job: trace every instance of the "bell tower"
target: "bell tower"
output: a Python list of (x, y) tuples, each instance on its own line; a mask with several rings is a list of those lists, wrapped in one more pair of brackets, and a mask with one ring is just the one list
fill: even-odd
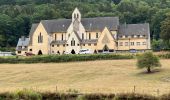
[(80, 23), (81, 19), (81, 14), (77, 7), (76, 7), (72, 14), (72, 22), (75, 22), (73, 21), (78, 20)]

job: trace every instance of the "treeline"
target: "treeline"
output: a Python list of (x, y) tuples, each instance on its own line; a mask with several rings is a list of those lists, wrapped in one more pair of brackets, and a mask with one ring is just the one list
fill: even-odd
[(36, 23), (40, 22), (40, 20), (52, 19), (67, 18), (71, 18), (72, 11), (73, 11), (75, 7), (79, 8), (82, 14), (82, 17), (86, 17), (107, 16), (118, 16), (120, 19), (121, 23), (150, 23), (151, 31), (151, 37), (153, 41), (153, 48), (156, 49), (165, 48), (163, 49), (168, 49), (170, 48), (170, 44), (169, 40), (170, 36), (168, 33), (170, 32), (170, 0), (0, 0), (0, 47), (15, 47), (17, 43), (19, 37), (23, 35), (28, 36), (30, 29), (32, 23)]

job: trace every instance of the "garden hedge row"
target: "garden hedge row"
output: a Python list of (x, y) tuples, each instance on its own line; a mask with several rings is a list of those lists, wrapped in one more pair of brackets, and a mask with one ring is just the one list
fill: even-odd
[(102, 60), (106, 60), (121, 59), (132, 59), (135, 57), (132, 55), (128, 55), (112, 54), (98, 54), (94, 55), (59, 55), (61, 56), (57, 55), (42, 56), (26, 57), (18, 57), (4, 58), (0, 58), (0, 63), (52, 63), (67, 62), (82, 61), (87, 61)]

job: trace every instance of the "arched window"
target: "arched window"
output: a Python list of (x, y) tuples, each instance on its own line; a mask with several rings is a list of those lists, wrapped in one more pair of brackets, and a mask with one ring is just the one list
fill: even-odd
[(82, 33), (82, 40), (84, 40), (84, 33)]
[(38, 36), (38, 43), (43, 43), (43, 35), (42, 37), (41, 32)]
[(71, 41), (71, 46), (75, 46), (75, 41), (73, 37)]
[(57, 39), (57, 34), (55, 34), (55, 42)]
[(89, 33), (89, 41), (91, 38), (91, 33)]
[(63, 33), (61, 39), (62, 41), (63, 39)]
[(79, 18), (79, 14), (77, 14), (77, 18)]
[(74, 14), (74, 19), (76, 19), (76, 14)]

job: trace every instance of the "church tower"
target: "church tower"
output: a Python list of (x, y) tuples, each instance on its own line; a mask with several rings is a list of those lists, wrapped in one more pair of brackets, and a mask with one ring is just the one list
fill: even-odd
[(79, 25), (81, 21), (81, 14), (79, 10), (77, 9), (79, 8), (75, 8), (75, 9), (72, 14), (72, 18), (73, 28), (75, 32), (78, 32), (79, 30)]

